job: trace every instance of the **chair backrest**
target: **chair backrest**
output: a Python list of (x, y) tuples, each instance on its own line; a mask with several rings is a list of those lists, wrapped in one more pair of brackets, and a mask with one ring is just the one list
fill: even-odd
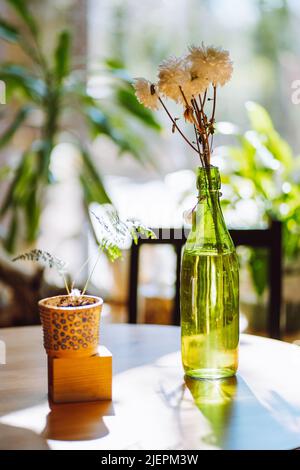
[[(268, 322), (267, 329), (270, 337), (279, 339), (281, 336), (281, 313), (282, 291), (282, 224), (278, 221), (271, 221), (269, 228), (265, 229), (240, 229), (229, 230), (236, 247), (241, 245), (256, 248), (267, 248), (269, 255), (269, 291)], [(129, 323), (137, 323), (138, 282), (140, 249), (143, 244), (150, 244), (155, 245), (164, 244), (173, 245), (176, 255), (176, 275), (175, 294), (173, 314), (173, 325), (179, 325), (180, 321), (180, 268), (182, 248), (186, 240), (188, 233), (185, 229), (181, 228), (177, 229), (159, 228), (154, 230), (157, 237), (156, 239), (146, 239), (140, 238), (138, 245), (133, 244), (131, 248), (130, 267), (129, 290), (128, 302), (129, 304)]]

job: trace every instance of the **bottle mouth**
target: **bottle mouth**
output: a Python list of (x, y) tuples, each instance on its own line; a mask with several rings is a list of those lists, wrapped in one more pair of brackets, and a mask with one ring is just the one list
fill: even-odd
[(217, 167), (210, 165), (212, 166), (206, 167), (199, 167), (197, 170), (197, 188), (199, 192), (218, 191), (221, 189), (221, 182), (219, 170)]

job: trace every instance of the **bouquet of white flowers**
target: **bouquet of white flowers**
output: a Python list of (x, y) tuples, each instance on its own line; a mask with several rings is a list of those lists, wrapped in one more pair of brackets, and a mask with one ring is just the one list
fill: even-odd
[[(188, 144), (199, 155), (202, 166), (209, 167), (211, 158), (215, 120), (217, 88), (224, 85), (231, 79), (233, 67), (228, 51), (211, 46), (206, 47), (203, 43), (201, 47), (190, 46), (188, 54), (180, 57), (172, 57), (163, 61), (158, 67), (158, 83), (153, 83), (143, 78), (137, 78), (134, 83), (137, 98), (145, 107), (155, 110), (161, 105), (171, 120), (173, 132), (178, 131)], [(172, 116), (164, 102), (164, 98), (171, 99), (183, 106), (183, 118), (194, 126), (195, 136), (195, 142), (190, 141), (178, 125), (178, 118)], [(213, 96), (209, 96), (211, 90)]]

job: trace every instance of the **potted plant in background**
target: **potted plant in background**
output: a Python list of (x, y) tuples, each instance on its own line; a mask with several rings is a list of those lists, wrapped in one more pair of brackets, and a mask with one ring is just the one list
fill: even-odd
[[(64, 280), (66, 294), (43, 299), (39, 301), (40, 318), (43, 326), (44, 338), (44, 346), (49, 356), (58, 357), (87, 357), (96, 354), (99, 341), (99, 333), (100, 315), (103, 302), (101, 298), (87, 294), (89, 283), (100, 258), (100, 254), (104, 251), (112, 262), (121, 257), (124, 245), (132, 242), (137, 244), (139, 237), (155, 238), (154, 232), (136, 220), (122, 221), (114, 208), (109, 205), (105, 205), (102, 210), (102, 216), (92, 213), (98, 224), (98, 253), (84, 287), (82, 291), (76, 288), (76, 278), (70, 283), (66, 277), (66, 263), (46, 251), (39, 249), (35, 249), (15, 257), (13, 261), (25, 261), (36, 262), (57, 270)], [(81, 267), (83, 269), (88, 260)]]
[[(237, 125), (230, 123), (219, 123), (217, 127), (219, 132), (235, 138), (236, 143), (222, 147), (220, 154), (223, 169), (222, 176), (222, 182), (226, 189), (227, 196), (222, 200), (227, 210), (234, 210), (238, 216), (246, 212), (244, 208), (250, 206), (255, 209), (252, 219), (254, 225), (268, 224), (270, 219), (282, 221), (283, 230), (284, 284), (286, 328), (292, 332), (300, 328), (299, 315), (299, 299), (296, 286), (299, 282), (300, 226), (300, 193), (299, 189), (300, 161), (299, 156), (293, 155), (292, 149), (276, 130), (269, 114), (262, 106), (253, 102), (247, 102), (246, 109), (251, 126), (246, 132), (241, 133)], [(243, 310), (248, 313), (249, 327), (255, 331), (262, 331), (266, 326), (266, 310), (264, 301), (268, 279), (268, 255), (264, 249), (248, 249), (242, 259), (243, 264), (248, 267), (256, 296), (252, 300), (249, 294), (243, 303)], [(249, 227), (249, 208), (245, 222)]]
[[(182, 358), (184, 369), (187, 375), (199, 378), (220, 378), (234, 375), (237, 369), (238, 361), (239, 321), (239, 274), (238, 261), (234, 246), (224, 221), (219, 202), (220, 178), (218, 168), (211, 166), (211, 160), (215, 122), (217, 88), (230, 80), (233, 68), (228, 52), (221, 49), (203, 46), (191, 47), (185, 56), (168, 58), (159, 66), (157, 84), (141, 78), (135, 81), (136, 96), (141, 103), (153, 110), (161, 106), (170, 118), (173, 132), (179, 132), (188, 145), (194, 150), (200, 161), (197, 176), (197, 185), (199, 192), (198, 203), (191, 213), (192, 228), (183, 251), (181, 271), (181, 312)], [(171, 99), (182, 106), (184, 119), (191, 124), (194, 130), (195, 140), (191, 141), (182, 130), (178, 123), (178, 118), (173, 117), (166, 105), (164, 98)]]
[[(46, 205), (47, 188), (55, 183), (51, 169), (51, 155), (54, 148), (58, 143), (69, 142), (78, 150), (80, 157), (78, 184), (82, 189), (82, 205), (93, 234), (93, 225), (90, 221), (89, 210), (90, 203), (106, 204), (111, 202), (99, 171), (99, 166), (91, 154), (87, 141), (87, 136), (93, 139), (101, 134), (112, 140), (121, 153), (127, 152), (141, 163), (151, 160), (143, 140), (136, 131), (137, 126), (159, 131), (160, 127), (150, 111), (146, 110), (136, 101), (130, 80), (121, 62), (110, 59), (101, 64), (101, 70), (88, 71), (73, 66), (71, 46), (72, 38), (70, 31), (64, 30), (57, 37), (55, 49), (50, 53), (44, 51), (42, 41), (42, 29), (25, 2), (14, 0), (6, 0), (7, 5), (14, 11), (18, 26), (0, 15), (0, 38), (21, 51), (20, 63), (0, 61), (0, 79), (6, 83), (7, 103), (0, 117), (6, 128), (0, 135), (0, 150), (10, 145), (18, 132), (25, 127), (29, 136), (16, 164), (15, 160), (2, 167), (0, 175), (3, 190), (7, 191), (0, 204), (1, 238), (2, 245), (6, 253), (15, 253), (19, 250), (35, 245), (40, 229), (41, 215)], [(2, 257), (0, 264), (0, 280), (13, 289), (16, 306), (15, 310), (23, 312), (22, 324), (35, 322), (37, 313), (34, 309), (37, 299), (40, 294), (43, 273), (41, 269), (32, 275), (26, 275), (13, 269)], [(109, 86), (110, 92), (109, 100), (96, 100), (87, 90), (86, 77), (92, 74), (104, 77)], [(134, 120), (134, 131), (128, 123)], [(11, 117), (16, 107), (15, 115)]]

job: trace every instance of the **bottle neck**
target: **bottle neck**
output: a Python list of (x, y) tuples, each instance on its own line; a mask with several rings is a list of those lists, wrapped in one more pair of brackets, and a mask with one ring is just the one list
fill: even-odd
[(197, 177), (198, 198), (197, 213), (202, 217), (200, 218), (206, 217), (207, 221), (211, 218), (221, 217), (223, 222), (223, 217), (220, 204), (220, 195), (221, 183), (219, 171), (217, 167), (209, 166), (211, 167), (205, 168), (202, 167), (198, 168)]
[(197, 186), (200, 196), (208, 193), (213, 193), (218, 192), (221, 188), (221, 183), (220, 176), (218, 168), (213, 166), (207, 167), (199, 167), (197, 173)]
[(198, 195), (198, 204), (210, 204), (208, 203), (212, 200), (220, 202), (220, 200), (221, 192), (218, 190), (203, 191), (199, 190)]
[(198, 200), (197, 209), (193, 212), (192, 230), (188, 241), (195, 247), (203, 248), (206, 251), (215, 251), (219, 253), (228, 252), (234, 250), (233, 244), (225, 223), (220, 204), (220, 190), (221, 186), (219, 173), (218, 169), (214, 167), (207, 168), (198, 168), (197, 188), (198, 186)]
[(210, 226), (214, 228), (217, 222), (218, 226), (223, 225), (226, 229), (226, 227), (221, 207), (220, 200), (221, 193), (217, 189), (212, 191), (199, 191), (198, 196), (198, 201), (196, 210), (194, 212), (193, 229), (196, 229), (196, 224), (199, 228), (199, 225), (207, 227)]

